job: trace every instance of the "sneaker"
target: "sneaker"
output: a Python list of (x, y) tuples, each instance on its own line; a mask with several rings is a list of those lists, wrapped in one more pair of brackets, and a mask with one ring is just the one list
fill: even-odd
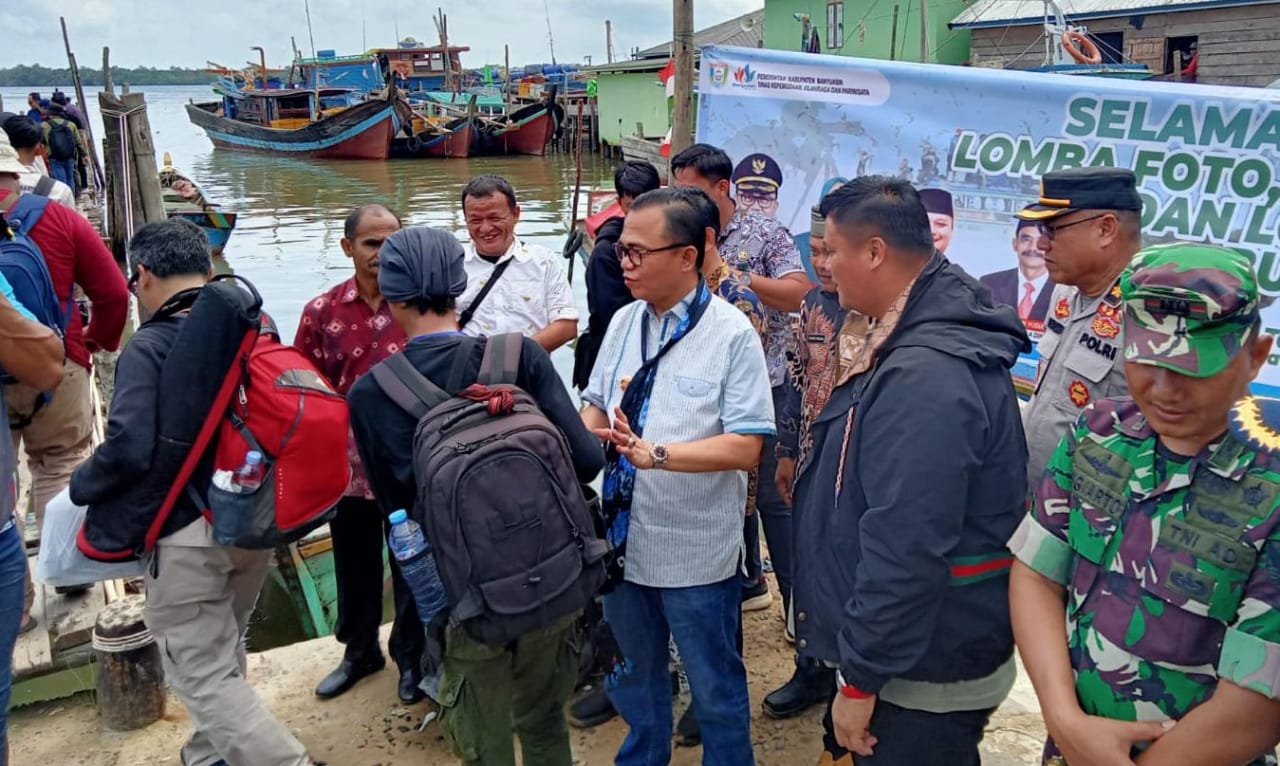
[(596, 688), (582, 696), (570, 706), (569, 717), (569, 722), (574, 726), (581, 729), (589, 729), (604, 724), (618, 715), (617, 711), (612, 704), (603, 688)]
[(762, 578), (756, 585), (742, 588), (741, 607), (743, 612), (758, 611), (768, 608), (772, 603), (773, 598), (766, 580)]

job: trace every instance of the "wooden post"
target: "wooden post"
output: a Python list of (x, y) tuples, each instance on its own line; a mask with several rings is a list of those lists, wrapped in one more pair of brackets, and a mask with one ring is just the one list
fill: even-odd
[(611, 20), (605, 20), (606, 38), (606, 55), (607, 63), (612, 64), (614, 60), (614, 55), (612, 37), (612, 29)]
[(110, 602), (98, 616), (93, 633), (92, 643), (98, 666), (96, 689), (101, 718), (106, 728), (116, 731), (139, 730), (164, 716), (166, 695), (163, 670), (159, 650), (143, 619), (144, 597), (135, 595)]
[[(108, 228), (112, 249), (118, 261), (125, 262), (126, 245), (133, 232), (146, 223), (165, 220), (166, 216), (163, 204), (154, 149), (144, 95), (140, 93), (123, 93), (116, 95), (108, 77), (103, 92), (99, 94), (99, 108), (103, 118), (108, 210)], [(104, 71), (109, 71), (109, 51), (104, 48)]]
[(83, 128), (93, 170), (93, 184), (97, 190), (101, 191), (105, 184), (103, 172), (87, 111), (88, 107), (75, 56), (71, 50), (65, 18), (60, 17), (61, 28), (77, 101), (81, 109), (86, 111)]
[(442, 9), (438, 8), (437, 14), (434, 20), (438, 33), (442, 50), (442, 57), (444, 72), (445, 90), (452, 92), (458, 92), (453, 83), (452, 68), (448, 46), (447, 18)]
[(899, 5), (895, 4), (893, 10), (891, 34), (890, 60), (896, 60), (896, 50), (897, 26), (899, 11)]
[(928, 6), (928, 0), (920, 0), (920, 46), (921, 44), (920, 59), (920, 63), (930, 63), (932, 57), (929, 48), (929, 29)]
[(505, 72), (504, 77), (505, 81), (504, 90), (504, 97), (505, 101), (504, 112), (509, 114), (511, 111), (511, 76), (509, 52), (509, 45), (504, 45), (504, 62)]
[(673, 0), (673, 29), (675, 72), (674, 99), (674, 107), (672, 115), (672, 129), (671, 152), (673, 156), (689, 146), (692, 142), (693, 33), (693, 0)]

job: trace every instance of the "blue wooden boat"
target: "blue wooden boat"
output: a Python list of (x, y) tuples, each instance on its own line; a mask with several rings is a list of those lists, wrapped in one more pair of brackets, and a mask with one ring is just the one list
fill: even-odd
[(173, 167), (170, 155), (166, 153), (164, 157), (164, 166), (158, 174), (162, 193), (162, 200), (168, 217), (185, 219), (200, 227), (205, 233), (210, 245), (211, 254), (215, 257), (221, 256), (237, 221), (237, 214), (220, 212), (218, 205), (207, 200), (198, 185)]

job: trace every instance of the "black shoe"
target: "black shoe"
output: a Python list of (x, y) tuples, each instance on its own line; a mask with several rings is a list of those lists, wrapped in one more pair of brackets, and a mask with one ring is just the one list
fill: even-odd
[(785, 719), (798, 716), (814, 705), (830, 702), (835, 692), (835, 671), (821, 666), (797, 666), (791, 679), (783, 686), (767, 695), (762, 704), (763, 710), (768, 717), (775, 719)]
[(93, 584), (77, 584), (65, 586), (55, 586), (55, 593), (59, 595), (78, 596), (85, 594), (91, 588)]
[(773, 599), (767, 581), (763, 577), (753, 585), (744, 587), (741, 594), (741, 608), (743, 612), (758, 611), (768, 608), (771, 604)]
[(696, 747), (701, 745), (702, 741), (700, 726), (695, 715), (693, 705), (690, 703), (676, 725), (676, 737), (675, 742), (678, 747)]
[(398, 694), (400, 701), (406, 704), (411, 704), (420, 701), (427, 696), (420, 687), (421, 679), (415, 671), (411, 670), (401, 671), (398, 686)]
[(569, 721), (573, 726), (582, 729), (589, 729), (604, 724), (618, 715), (617, 711), (608, 697), (606, 691), (598, 687), (583, 695), (570, 706)]
[(325, 677), (318, 685), (315, 691), (316, 695), (322, 699), (328, 699), (339, 696), (349, 690), (360, 680), (365, 677), (381, 670), (385, 667), (385, 660), (380, 654), (376, 660), (364, 661), (356, 661), (344, 659), (337, 668)]

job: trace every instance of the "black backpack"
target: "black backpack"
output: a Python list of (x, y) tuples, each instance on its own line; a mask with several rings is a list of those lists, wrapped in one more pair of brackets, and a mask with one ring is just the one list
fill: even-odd
[(77, 144), (72, 125), (65, 120), (49, 120), (50, 130), (48, 137), (49, 157), (54, 160), (60, 160), (75, 159), (77, 152)]
[(579, 484), (564, 434), (542, 413), (533, 397), (515, 385), (523, 339), (517, 333), (465, 341), (454, 352), (468, 359), (476, 342), (486, 343), (477, 383), (451, 395), (429, 381), (401, 353), (391, 356), (372, 369), (374, 380), (393, 402), (417, 419), (413, 448), (416, 500), (410, 515), (421, 525), (432, 548), (450, 607), (450, 618), (479, 642), (498, 646), (586, 607), (605, 580), (604, 559), (609, 546), (600, 536)]

